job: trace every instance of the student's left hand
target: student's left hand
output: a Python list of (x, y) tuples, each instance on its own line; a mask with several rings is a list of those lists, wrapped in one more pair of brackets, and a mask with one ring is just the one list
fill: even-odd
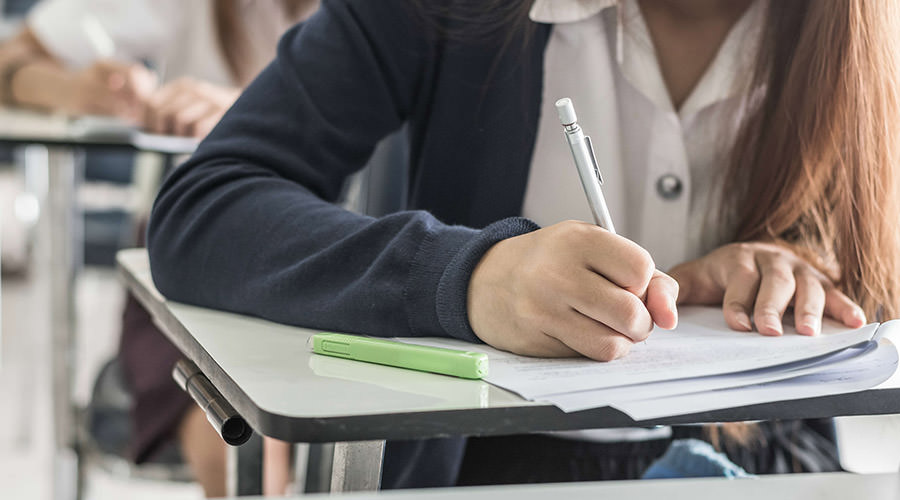
[(215, 85), (208, 82), (183, 77), (164, 86), (151, 96), (147, 104), (144, 122), (145, 128), (153, 133), (185, 136), (203, 138), (209, 133), (240, 94), (240, 89)]
[(829, 278), (787, 247), (772, 243), (748, 242), (727, 244), (701, 258), (678, 265), (668, 273), (679, 282), (680, 290), (677, 304), (722, 304), (726, 323), (734, 330), (751, 331), (751, 314), (758, 331), (764, 335), (783, 335), (782, 317), (787, 307), (793, 303), (796, 331), (804, 335), (815, 335), (821, 331), (821, 319), (824, 314), (854, 329), (863, 326), (866, 320), (862, 309), (837, 288)]

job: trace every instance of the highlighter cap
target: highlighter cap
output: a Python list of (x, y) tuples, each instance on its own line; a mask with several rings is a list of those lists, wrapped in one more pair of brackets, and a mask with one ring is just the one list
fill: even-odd
[(573, 104), (569, 97), (558, 99), (555, 104), (561, 124), (565, 126), (571, 125), (577, 122), (577, 118)]

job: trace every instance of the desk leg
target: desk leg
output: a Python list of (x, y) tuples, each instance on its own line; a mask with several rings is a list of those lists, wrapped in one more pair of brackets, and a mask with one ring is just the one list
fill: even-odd
[(374, 491), (379, 490), (385, 442), (381, 441), (368, 441), (335, 443), (331, 487), (331, 492), (335, 493), (355, 491)]
[(258, 433), (254, 433), (252, 437), (245, 443), (239, 446), (229, 446), (227, 452), (227, 479), (226, 492), (229, 497), (262, 495), (263, 477), (263, 439)]
[(76, 307), (75, 302), (75, 276), (82, 261), (81, 242), (81, 216), (76, 206), (76, 194), (82, 166), (74, 151), (68, 148), (47, 148), (47, 188), (45, 209), (44, 242), (50, 246), (46, 253), (50, 274), (52, 405), (53, 409), (56, 476), (54, 486), (54, 498), (81, 497), (82, 482), (80, 477), (76, 415), (72, 394), (72, 384), (74, 379)]
[(292, 444), (291, 483), (288, 493), (295, 494), (301, 494), (305, 492), (308, 474), (309, 460), (310, 450), (309, 452), (310, 445), (306, 443), (296, 443)]
[(332, 470), (334, 458), (334, 443), (306, 444), (305, 446), (307, 450), (306, 467), (304, 475), (303, 493), (329, 493), (331, 486)]

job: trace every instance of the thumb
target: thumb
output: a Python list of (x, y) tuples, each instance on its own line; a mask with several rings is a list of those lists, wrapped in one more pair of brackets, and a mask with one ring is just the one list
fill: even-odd
[(679, 293), (679, 283), (674, 279), (668, 275), (658, 270), (656, 270), (648, 285), (645, 302), (648, 310), (654, 323), (661, 328), (666, 329), (673, 329), (677, 324), (677, 310), (676, 303)]

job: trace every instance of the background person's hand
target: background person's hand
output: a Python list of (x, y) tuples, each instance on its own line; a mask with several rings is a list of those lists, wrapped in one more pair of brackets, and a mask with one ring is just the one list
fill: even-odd
[(782, 317), (788, 306), (793, 304), (796, 331), (804, 335), (815, 335), (821, 331), (821, 320), (824, 314), (850, 327), (861, 327), (866, 323), (862, 309), (835, 287), (829, 278), (788, 248), (772, 243), (749, 242), (728, 244), (699, 259), (680, 264), (670, 271), (670, 275), (678, 281), (681, 291), (678, 304), (722, 304), (724, 317), (730, 328), (741, 331), (752, 331), (751, 316), (759, 332), (765, 335), (783, 335)]
[(62, 111), (76, 115), (98, 115), (113, 116), (136, 122), (141, 119), (145, 103), (156, 87), (156, 76), (142, 65), (105, 60), (99, 61), (75, 74), (71, 83), (66, 88), (62, 106)]
[(185, 136), (201, 138), (208, 134), (238, 97), (241, 91), (237, 88), (218, 86), (210, 83), (189, 78), (182, 78), (163, 86), (149, 99), (144, 120), (145, 129), (153, 133)]
[(671, 330), (677, 323), (676, 301), (679, 286), (672, 278), (656, 270), (650, 255), (635, 243), (588, 223), (568, 221), (499, 242), (485, 254), (472, 274), (468, 291), (468, 312), (470, 325), (478, 337), (489, 345), (519, 354), (552, 357), (583, 355), (603, 362), (626, 355), (632, 343), (646, 339), (655, 324)]

